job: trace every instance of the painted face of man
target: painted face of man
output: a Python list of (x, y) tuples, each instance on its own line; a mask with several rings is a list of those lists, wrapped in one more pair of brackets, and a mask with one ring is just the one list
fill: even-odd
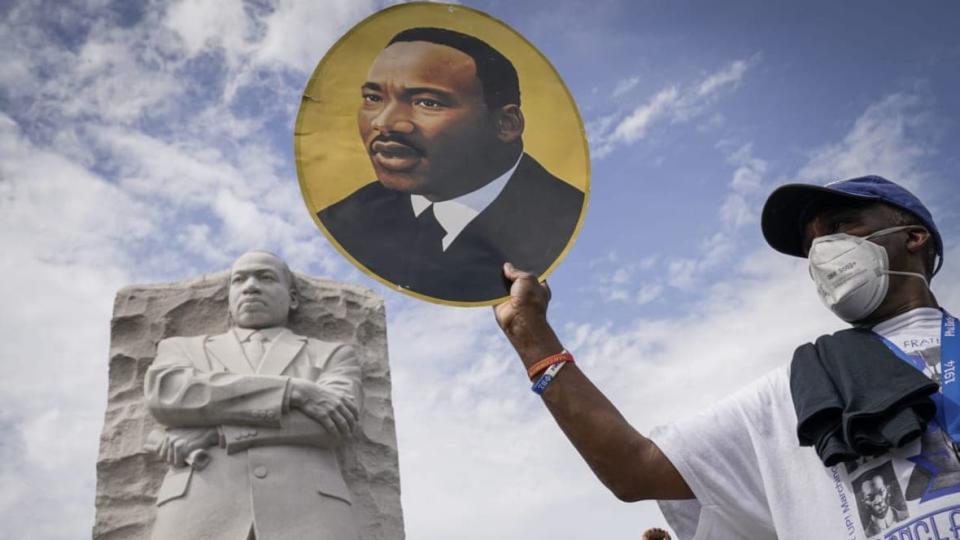
[(359, 132), (371, 158), (378, 180), (389, 189), (423, 195), (432, 200), (444, 200), (466, 192), (458, 187), (476, 185), (478, 175), (488, 175), (490, 152), (499, 142), (494, 121), (484, 101), (482, 85), (476, 74), (476, 62), (468, 55), (452, 47), (426, 42), (396, 42), (383, 50), (374, 62), (362, 87), (362, 104), (358, 112)]
[(297, 307), (298, 301), (282, 262), (271, 254), (260, 252), (249, 252), (237, 259), (231, 270), (228, 298), (230, 315), (237, 326), (244, 328), (268, 328), (285, 324), (290, 310)]

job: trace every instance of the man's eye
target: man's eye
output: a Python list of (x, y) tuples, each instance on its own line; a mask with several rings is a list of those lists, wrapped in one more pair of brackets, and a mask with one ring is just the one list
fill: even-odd
[(425, 108), (432, 109), (438, 109), (444, 106), (439, 101), (427, 98), (419, 98), (414, 100), (414, 104)]
[(374, 94), (364, 94), (362, 97), (363, 101), (367, 103), (378, 103), (382, 101), (381, 96)]

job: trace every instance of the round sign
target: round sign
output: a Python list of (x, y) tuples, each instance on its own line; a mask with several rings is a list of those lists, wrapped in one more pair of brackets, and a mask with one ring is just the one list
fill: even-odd
[(510, 293), (501, 269), (504, 261), (544, 278), (555, 268), (574, 242), (586, 211), (589, 192), (589, 154), (582, 122), (570, 93), (548, 60), (517, 32), (488, 15), (463, 6), (415, 2), (388, 8), (360, 22), (338, 41), (320, 61), (304, 91), (294, 135), (297, 170), (303, 197), (316, 223), (338, 251), (369, 276), (418, 298), (447, 305), (488, 305), (501, 302)]

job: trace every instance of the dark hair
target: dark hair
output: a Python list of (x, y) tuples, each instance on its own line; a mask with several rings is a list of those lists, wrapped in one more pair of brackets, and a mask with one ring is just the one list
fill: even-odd
[(510, 60), (487, 43), (475, 37), (448, 29), (428, 27), (418, 27), (401, 31), (390, 40), (387, 47), (395, 43), (421, 41), (447, 46), (459, 50), (472, 58), (476, 66), (476, 74), (481, 84), (486, 106), (492, 111), (508, 104), (521, 105), (520, 92), (517, 72)]
[(670, 535), (664, 529), (658, 528), (651, 528), (643, 533), (643, 540), (670, 540)]

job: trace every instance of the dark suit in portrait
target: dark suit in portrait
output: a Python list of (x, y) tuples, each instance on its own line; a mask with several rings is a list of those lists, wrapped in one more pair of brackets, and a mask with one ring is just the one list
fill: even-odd
[(318, 217), (332, 237), (352, 256), (369, 270), (393, 284), (430, 297), (459, 302), (479, 302), (503, 297), (510, 293), (502, 274), (502, 263), (510, 262), (520, 269), (540, 275), (558, 258), (573, 235), (584, 203), (584, 193), (547, 172), (531, 155), (523, 154), (515, 171), (495, 200), (469, 223), (446, 250), (442, 250), (441, 241), (445, 232), (433, 217), (432, 206), (418, 216), (414, 215), (410, 194), (388, 189), (376, 181), (366, 185), (343, 200), (319, 212)]

